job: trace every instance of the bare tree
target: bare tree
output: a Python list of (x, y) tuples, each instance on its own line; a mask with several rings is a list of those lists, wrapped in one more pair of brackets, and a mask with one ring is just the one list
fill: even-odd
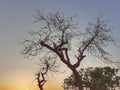
[[(44, 90), (43, 87), (43, 85), (46, 83), (47, 79), (46, 81), (44, 75), (46, 74), (40, 73), (35, 74), (37, 75), (37, 79), (36, 77), (38, 84), (38, 86), (40, 90)], [(40, 74), (42, 78), (41, 80), (40, 78)]]
[[(39, 26), (40, 24), (40, 30), (36, 32), (30, 32), (31, 36), (32, 34), (33, 39), (24, 41), (25, 47), (23, 51), (21, 52), (26, 56), (36, 56), (43, 55), (43, 54), (47, 55), (52, 54), (52, 56), (56, 56), (60, 58), (58, 59), (63, 62), (73, 73), (75, 76), (79, 90), (83, 90), (82, 82), (81, 81), (81, 77), (78, 72), (77, 69), (80, 65), (81, 61), (85, 58), (87, 54), (85, 53), (89, 53), (95, 56), (100, 57), (101, 60), (105, 60), (109, 61), (108, 56), (109, 54), (105, 49), (109, 42), (114, 42), (109, 33), (111, 29), (109, 28), (104, 20), (102, 20), (102, 17), (98, 17), (96, 22), (94, 23), (96, 24), (89, 24), (85, 31), (87, 31), (82, 35), (79, 33), (82, 32), (78, 29), (77, 24), (74, 17), (72, 16), (70, 17), (60, 12), (55, 12), (46, 14), (43, 12), (38, 11), (37, 15), (35, 17), (36, 21), (34, 22), (37, 23)], [(80, 43), (76, 46), (77, 50), (77, 55), (75, 55), (76, 61), (72, 59), (69, 53), (74, 46), (72, 41), (75, 40), (76, 37), (79, 37), (76, 39), (80, 40)], [(74, 63), (70, 62), (73, 61), (74, 61)], [(42, 54), (41, 53), (42, 51)]]
[(55, 58), (48, 57), (50, 58), (46, 58), (40, 59), (40, 64), (39, 62), (40, 68), (41, 66), (40, 72), (39, 72), (35, 75), (37, 76), (36, 81), (37, 79), (38, 86), (40, 90), (44, 90), (43, 87), (43, 85), (48, 81), (45, 79), (45, 75), (49, 72), (52, 72), (57, 73), (58, 72), (57, 68), (58, 70), (59, 66), (56, 61), (57, 60), (52, 60)]

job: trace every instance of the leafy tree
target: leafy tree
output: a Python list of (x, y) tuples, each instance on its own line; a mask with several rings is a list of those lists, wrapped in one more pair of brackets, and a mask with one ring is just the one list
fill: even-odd
[[(120, 76), (117, 76), (117, 74), (119, 70), (114, 68), (108, 67), (97, 67), (93, 69), (93, 68), (80, 69), (79, 73), (81, 77), (82, 75), (82, 83), (84, 86), (85, 87), (90, 88), (90, 90), (116, 90), (116, 87), (120, 87)], [(74, 89), (76, 86), (77, 81), (76, 83), (75, 78), (75, 77), (72, 73), (72, 75), (65, 79), (64, 80), (64, 87), (65, 85), (64, 89), (69, 90), (69, 88), (73, 87)]]
[[(81, 34), (81, 32), (78, 28), (77, 24), (74, 17), (72, 16), (68, 16), (64, 14), (61, 12), (55, 12), (46, 14), (43, 12), (38, 11), (37, 15), (35, 17), (36, 21), (34, 22), (36, 23), (40, 26), (40, 30), (35, 32), (30, 32), (32, 39), (28, 39), (24, 41), (25, 48), (23, 49), (22, 54), (29, 57), (30, 56), (41, 56), (45, 55), (46, 57), (49, 56), (55, 56), (59, 57), (55, 59), (59, 60), (58, 59), (64, 63), (73, 73), (77, 82), (77, 88), (78, 86), (79, 90), (83, 90), (82, 82), (81, 78), (82, 79), (77, 70), (77, 69), (80, 65), (81, 61), (86, 57), (87, 53), (89, 53), (97, 57), (100, 57), (100, 59), (105, 60), (109, 60), (107, 56), (110, 54), (105, 50), (105, 48), (109, 42), (113, 42), (114, 41), (111, 37), (109, 32), (110, 32), (111, 29), (109, 27), (108, 28), (106, 23), (104, 20), (103, 21), (101, 16), (97, 18), (96, 22), (94, 23), (89, 24), (87, 28), (85, 29), (85, 33), (83, 34)], [(69, 54), (75, 46), (77, 48), (76, 55), (72, 55), (76, 57), (75, 58), (73, 61), (73, 57)], [(74, 45), (75, 39), (76, 41), (76, 42), (77, 46)], [(77, 41), (78, 39), (80, 42)], [(73, 62), (74, 60), (74, 64)]]

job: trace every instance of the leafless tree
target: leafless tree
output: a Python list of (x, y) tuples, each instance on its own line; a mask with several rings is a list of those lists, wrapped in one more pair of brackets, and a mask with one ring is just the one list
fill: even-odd
[[(83, 87), (81, 81), (81, 77), (78, 72), (77, 69), (80, 65), (81, 61), (86, 57), (87, 53), (89, 53), (92, 55), (99, 57), (100, 59), (106, 61), (104, 60), (110, 61), (108, 58), (109, 52), (106, 51), (105, 48), (108, 44), (110, 42), (114, 42), (114, 41), (111, 36), (110, 33), (111, 28), (108, 27), (106, 22), (105, 22), (101, 16), (97, 18), (96, 22), (94, 23), (90, 23), (86, 29), (84, 30), (87, 31), (83, 34), (79, 33), (81, 32), (78, 28), (75, 18), (72, 16), (69, 17), (61, 12), (55, 12), (46, 14), (43, 12), (38, 11), (37, 15), (35, 17), (36, 21), (34, 22), (36, 23), (40, 26), (40, 30), (36, 32), (30, 32), (31, 36), (32, 34), (33, 39), (26, 40), (24, 41), (25, 47), (23, 51), (21, 52), (26, 56), (37, 56), (41, 55), (45, 54), (53, 54), (52, 56), (56, 55), (55, 56), (59, 57), (59, 60), (63, 62), (73, 73), (75, 76), (78, 86), (79, 90), (83, 90)], [(75, 55), (76, 61), (69, 55), (70, 50), (71, 52), (72, 47), (76, 47), (73, 44), (73, 43), (76, 38), (81, 42), (76, 46), (77, 50), (77, 55)], [(74, 63), (73, 63), (70, 61), (74, 61)], [(41, 53), (42, 51), (42, 54)]]
[[(47, 79), (46, 81), (43, 73), (37, 73), (36, 76), (37, 74), (37, 79), (36, 77), (38, 84), (38, 86), (40, 90), (44, 90), (43, 87), (43, 85), (46, 83)], [(41, 80), (40, 78), (40, 74), (42, 78)]]
[(39, 64), (41, 69), (40, 70), (36, 75), (37, 76), (36, 81), (37, 79), (38, 86), (40, 90), (44, 90), (43, 87), (43, 85), (48, 81), (45, 79), (45, 75), (49, 72), (54, 72), (55, 73), (60, 72), (58, 70), (59, 66), (56, 61), (57, 60), (52, 60), (55, 58), (48, 57), (50, 58), (46, 58), (40, 59), (40, 63)]

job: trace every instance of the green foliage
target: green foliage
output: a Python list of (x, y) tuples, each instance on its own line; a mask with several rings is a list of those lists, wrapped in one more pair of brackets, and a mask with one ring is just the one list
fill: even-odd
[[(95, 67), (97, 68), (92, 68), (80, 69), (79, 73), (82, 78), (82, 83), (84, 87), (88, 87), (93, 90), (108, 90), (115, 89), (115, 88), (120, 86), (120, 76), (117, 76), (117, 74), (119, 70), (114, 68), (108, 67)], [(67, 88), (73, 87), (77, 86), (76, 85), (75, 79), (73, 73), (72, 75), (64, 80), (64, 83)]]

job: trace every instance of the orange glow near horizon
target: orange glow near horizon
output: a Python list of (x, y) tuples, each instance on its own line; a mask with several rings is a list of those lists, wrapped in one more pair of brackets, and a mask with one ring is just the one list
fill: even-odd
[[(23, 75), (18, 76), (18, 74), (16, 75), (10, 75), (10, 76), (6, 78), (6, 81), (4, 78), (4, 81), (0, 79), (0, 90), (39, 90), (38, 86), (37, 85), (37, 81), (34, 79), (36, 78), (27, 74), (23, 76)], [(48, 80), (43, 87), (45, 90), (63, 90), (62, 85), (61, 87), (62, 83), (61, 85), (61, 80), (54, 78), (55, 79)]]
[[(36, 83), (34, 83), (34, 84), (30, 86), (26, 86), (26, 87), (23, 85), (14, 85), (16, 84), (8, 85), (9, 84), (4, 85), (0, 85), (0, 90), (39, 90), (39, 89)], [(63, 90), (63, 89), (59, 84), (59, 83), (54, 84), (56, 83), (51, 84), (47, 83), (49, 84), (44, 85), (44, 89), (47, 90)]]

